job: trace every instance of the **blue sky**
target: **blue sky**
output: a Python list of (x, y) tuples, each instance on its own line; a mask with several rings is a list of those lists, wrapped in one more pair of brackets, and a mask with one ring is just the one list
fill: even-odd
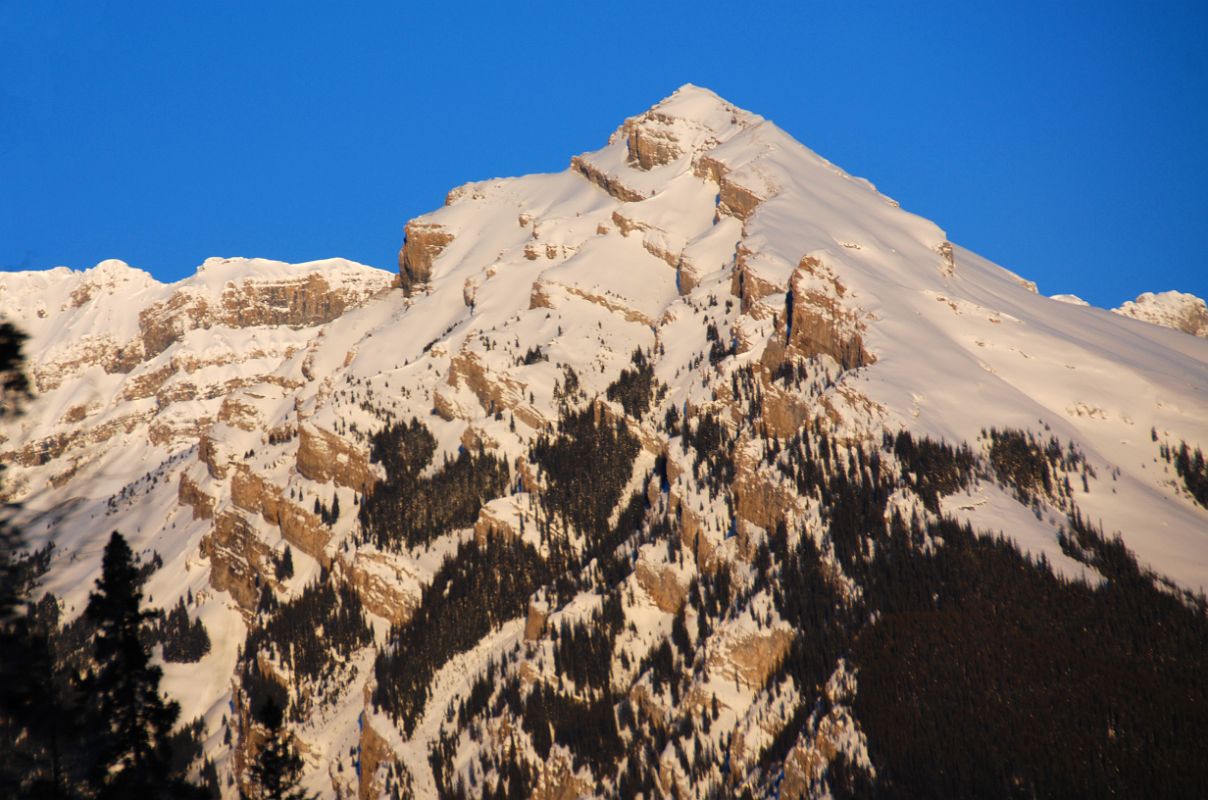
[(565, 168), (570, 155), (600, 146), (617, 125), (688, 81), (707, 86), (738, 105), (770, 118), (808, 146), (944, 228), (952, 239), (1040, 283), (1043, 293), (1071, 292), (1110, 307), (1143, 291), (1176, 288), (1208, 297), (1208, 46), (1208, 3), (1174, 3), (900, 3), (380, 3), (74, 2), (0, 0), (0, 263), (4, 268), (87, 267), (104, 258), (121, 258), (168, 281), (185, 276), (208, 256), (258, 256), (298, 261), (339, 255), (393, 270), (405, 219), (438, 206), (449, 188), (469, 180)]

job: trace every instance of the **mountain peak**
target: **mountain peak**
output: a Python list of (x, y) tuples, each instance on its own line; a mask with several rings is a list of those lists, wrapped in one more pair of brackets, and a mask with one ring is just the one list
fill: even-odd
[(756, 115), (739, 108), (709, 89), (692, 84), (688, 82), (649, 109), (642, 116), (658, 115), (683, 121), (720, 131), (741, 119), (748, 123), (763, 119)]

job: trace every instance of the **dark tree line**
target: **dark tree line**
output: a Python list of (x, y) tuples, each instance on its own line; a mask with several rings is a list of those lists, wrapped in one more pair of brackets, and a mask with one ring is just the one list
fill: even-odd
[(373, 695), (374, 706), (385, 710), (410, 736), (429, 699), (431, 678), (451, 657), (471, 649), (479, 640), (501, 624), (524, 613), (531, 593), (550, 579), (550, 571), (544, 560), (529, 544), (507, 537), (488, 534), (482, 542), (472, 538), (442, 565), (425, 591), (411, 621), (392, 630), (389, 643), (375, 661), (376, 686)]
[(455, 459), (446, 459), (431, 477), (420, 475), (430, 463), (435, 452), (435, 440), (424, 424), (414, 418), (408, 423), (393, 423), (371, 437), (371, 460), (383, 465), (388, 477), (365, 495), (360, 506), (359, 517), (364, 539), (384, 549), (398, 549), (423, 545), (450, 531), (472, 525), (484, 503), (506, 493), (509, 481), (509, 469), (505, 460), (484, 451), (481, 446), (475, 451), (462, 448)]
[[(271, 699), (283, 708), (290, 707), (298, 718), (312, 696), (321, 695), (326, 682), (335, 677), (339, 665), (354, 652), (372, 642), (372, 633), (359, 598), (352, 588), (344, 584), (337, 586), (325, 571), (296, 597), (285, 603), (276, 602), (270, 590), (265, 589), (263, 606), (244, 643), (243, 686), (252, 708), (258, 708)], [(294, 704), (287, 703), (275, 686), (275, 678), (261, 674), (257, 656), (261, 653), (270, 654), (291, 672), (297, 685), (309, 687), (308, 691), (298, 692)]]
[(641, 418), (649, 408), (653, 397), (655, 383), (653, 367), (640, 349), (636, 349), (631, 358), (632, 368), (624, 368), (618, 377), (606, 390), (607, 399), (621, 404), (626, 414), (634, 418)]
[(1186, 442), (1180, 442), (1179, 448), (1173, 449), (1164, 443), (1159, 449), (1164, 459), (1175, 466), (1176, 473), (1182, 480), (1187, 490), (1201, 506), (1208, 508), (1208, 464), (1201, 449), (1197, 447), (1193, 452)]
[[(964, 449), (896, 437), (883, 443), (900, 460), (902, 473), (893, 477), (878, 469), (876, 456), (851, 445), (844, 455), (816, 429), (787, 444), (780, 462), (799, 482), (799, 491), (823, 499), (826, 541), (832, 543), (843, 569), (863, 590), (854, 607), (835, 590), (808, 535), (785, 558), (780, 532), (770, 537), (769, 573), (778, 611), (800, 631), (781, 671), (809, 690), (794, 718), (763, 755), (771, 776), (823, 696), (818, 690), (840, 656), (860, 672), (854, 710), (867, 736), (876, 773), (877, 796), (1104, 796), (1112, 793), (1199, 797), (1208, 780), (1195, 731), (1208, 730), (1208, 620), (1202, 607), (1156, 585), (1118, 538), (1107, 538), (1071, 505), (1062, 543), (1067, 552), (1094, 567), (1107, 579), (1096, 586), (1057, 577), (1047, 562), (1026, 557), (1010, 539), (978, 533), (949, 519), (886, 517), (888, 495), (902, 481), (937, 497), (964, 485), (975, 468)], [(995, 433), (989, 459), (996, 474), (1031, 500), (1061, 471), (1087, 468), (1078, 451), (1019, 432)], [(834, 792), (870, 788), (859, 769), (844, 761), (829, 784)]]
[(632, 465), (639, 449), (639, 442), (622, 421), (610, 422), (595, 406), (589, 405), (577, 411), (567, 410), (562, 413), (556, 435), (542, 434), (533, 445), (530, 457), (540, 468), (547, 487), (539, 498), (548, 520), (559, 520), (563, 528), (572, 527), (593, 543), (609, 533), (609, 520), (632, 473)]
[(166, 662), (191, 663), (199, 661), (210, 651), (211, 643), (205, 627), (200, 619), (189, 620), (183, 597), (172, 610), (166, 614), (158, 614), (149, 627), (148, 641), (154, 644), (159, 642), (163, 647), (163, 657)]

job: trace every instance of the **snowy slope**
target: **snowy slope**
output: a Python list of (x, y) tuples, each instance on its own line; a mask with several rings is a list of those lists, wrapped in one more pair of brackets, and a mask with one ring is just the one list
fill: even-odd
[[(191, 715), (206, 715), (216, 758), (231, 754), (220, 741), (237, 654), (272, 554), (291, 544), (299, 572), (274, 590), (291, 598), (325, 565), (360, 594), (383, 644), (389, 623), (405, 620), (444, 558), (471, 534), (463, 529), (419, 550), (389, 554), (358, 542), (354, 513), (327, 527), (303, 516), (316, 498), (350, 508), (382, 472), (367, 459), (367, 435), (391, 419), (421, 418), (445, 455), (479, 442), (518, 465), (538, 435), (559, 420), (558, 386), (570, 364), (586, 399), (603, 394), (639, 348), (652, 354), (655, 377), (667, 388), (650, 420), (632, 422), (643, 443), (631, 489), (661, 454), (679, 471), (664, 502), (688, 508), (713, 559), (741, 563), (750, 557), (742, 542), (764, 536), (764, 495), (736, 493), (739, 522), (732, 522), (727, 498), (709, 495), (654, 422), (668, 409), (715, 409), (738, 418), (732, 380), (745, 368), (770, 370), (786, 354), (835, 379), (796, 399), (765, 381), (766, 422), (784, 440), (815, 414), (842, 440), (874, 442), (901, 429), (985, 449), (984, 429), (1014, 427), (1077, 443), (1099, 478), (1075, 492), (1078, 508), (1124, 540), (1143, 564), (1193, 592), (1208, 586), (1208, 512), (1188, 496), (1158, 453), (1159, 442), (1208, 445), (1208, 341), (1104, 310), (1038, 295), (1033, 284), (948, 241), (944, 232), (806, 148), (772, 123), (688, 85), (650, 110), (626, 121), (601, 149), (575, 157), (565, 172), (471, 183), (451, 191), (445, 206), (411, 222), (401, 256), (406, 290), (383, 291), (392, 276), (338, 259), (294, 266), (262, 261), (208, 261), (194, 277), (168, 287), (119, 262), (103, 262), (91, 271), (0, 274), (0, 311), (31, 333), (30, 362), (40, 395), (25, 418), (3, 431), (7, 490), (24, 501), (32, 535), (56, 539), (59, 554), (47, 583), (71, 615), (82, 609), (108, 531), (127, 531), (137, 552), (157, 551), (165, 561), (147, 590), (164, 607), (191, 590), (216, 647), (199, 665), (169, 665), (167, 683)], [(385, 749), (404, 762), (419, 797), (436, 793), (426, 754), (442, 732), (443, 715), (488, 662), (522, 643), (522, 621), (515, 619), (440, 670), (427, 712), (411, 738), (362, 699), (373, 663), (366, 650), (332, 705), (300, 727), (312, 790), (376, 792), (383, 786), (370, 771), (357, 780), (347, 750)], [(698, 688), (725, 701), (719, 728), (743, 733), (754, 748), (788, 706), (744, 681), (739, 654), (754, 641), (779, 642), (755, 621), (771, 613), (757, 601), (718, 633)], [(1057, 543), (1058, 516), (1035, 514), (989, 480), (944, 502), (946, 510), (985, 529), (1002, 530), (1070, 576), (1089, 576)], [(660, 589), (686, 585), (698, 567), (669, 563), (662, 546), (646, 545), (634, 575), (628, 579), (634, 662), (672, 626)], [(519, 529), (537, 485), (492, 502), (481, 513)], [(844, 748), (858, 756), (860, 736), (841, 708), (829, 722)], [(790, 498), (782, 504), (808, 530), (820, 513), (808, 500)], [(707, 359), (710, 325), (734, 354), (712, 367)], [(586, 617), (592, 606), (585, 599), (553, 611), (552, 622)], [(297, 293), (314, 279), (339, 303), (314, 304)], [(842, 698), (852, 682), (840, 667), (829, 690)], [(470, 737), (463, 737), (462, 770), (472, 770)], [(1163, 321), (1191, 306), (1174, 297)], [(282, 523), (282, 508), (299, 509), (295, 527)], [(774, 480), (752, 467), (750, 481)]]

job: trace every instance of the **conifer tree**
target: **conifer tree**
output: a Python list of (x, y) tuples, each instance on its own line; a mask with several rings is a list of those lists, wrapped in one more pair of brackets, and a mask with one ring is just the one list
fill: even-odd
[(95, 668), (82, 680), (85, 693), (91, 702), (89, 726), (96, 737), (96, 759), (91, 775), (99, 798), (156, 798), (190, 796), (190, 787), (179, 777), (172, 774), (170, 733), (179, 715), (179, 705), (165, 700), (158, 690), (162, 669), (150, 663), (150, 654), (141, 633), (152, 614), (140, 609), (142, 595), (140, 575), (134, 556), (125, 539), (115, 530), (106, 546), (96, 591), (91, 594), (85, 614), (96, 630), (93, 645)]
[(278, 580), (287, 580), (293, 577), (294, 573), (294, 566), (292, 556), (292, 550), (287, 544), (280, 559), (276, 564), (275, 573)]
[(309, 800), (309, 796), (298, 787), (302, 766), (302, 761), (288, 738), (288, 733), (284, 728), (284, 711), (273, 697), (269, 696), (260, 707), (255, 717), (266, 727), (267, 736), (250, 770), (252, 782), (252, 793), (242, 795), (247, 800)]
[[(24, 553), (26, 542), (20, 529), (0, 518), (0, 796), (43, 798), (72, 797), (73, 778), (80, 759), (71, 757), (68, 745), (78, 734), (76, 710), (69, 689), (56, 671), (46, 631), (35, 619), (32, 595), (37, 579), (48, 565), (49, 548), (30, 555)], [(21, 412), (23, 402), (29, 395), (21, 346), (26, 336), (8, 322), (0, 325), (0, 417)]]

